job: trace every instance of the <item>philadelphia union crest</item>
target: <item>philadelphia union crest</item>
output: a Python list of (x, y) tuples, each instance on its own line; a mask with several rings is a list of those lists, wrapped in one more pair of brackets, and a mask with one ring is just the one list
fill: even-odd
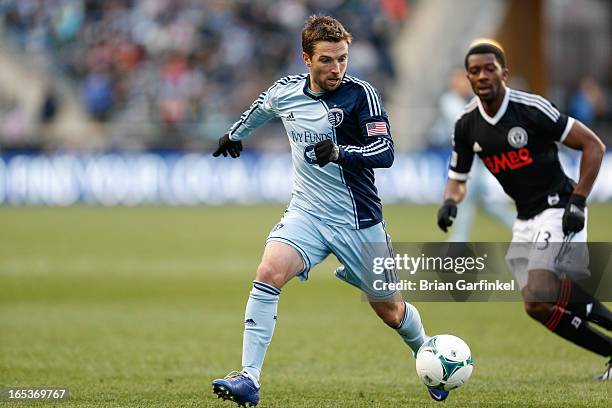
[(525, 129), (521, 127), (514, 127), (509, 130), (508, 135), (508, 141), (511, 146), (517, 149), (521, 148), (527, 145), (528, 141), (528, 135)]
[(344, 114), (343, 110), (335, 107), (335, 108), (330, 109), (327, 116), (330, 123), (334, 128), (338, 126), (342, 123)]

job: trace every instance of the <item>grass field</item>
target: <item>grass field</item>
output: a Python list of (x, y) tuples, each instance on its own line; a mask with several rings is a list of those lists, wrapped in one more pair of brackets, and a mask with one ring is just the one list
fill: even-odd
[[(245, 301), (262, 251), (264, 238), (282, 213), (282, 207), (166, 208), (0, 208), (0, 387), (69, 387), (70, 401), (56, 404), (62, 407), (229, 407), (233, 404), (215, 399), (209, 381), (239, 367)], [(412, 358), (398, 336), (380, 322), (355, 290), (331, 276), (336, 260), (329, 259), (313, 271), (309, 282), (289, 282), (280, 298), (278, 327), (263, 370), (262, 407), (411, 407), (436, 406), (416, 377)], [(519, 303), (419, 303), (419, 307), (428, 333), (453, 333), (469, 341), (477, 365), (468, 385), (452, 393), (445, 406), (611, 407), (612, 383), (596, 383), (591, 377), (603, 368), (603, 360), (557, 338), (529, 319)], [(435, 226), (435, 208), (390, 206), (386, 210), (389, 231), (395, 241), (435, 241), (445, 239)], [(594, 241), (609, 241), (612, 228), (612, 206), (591, 206), (589, 238)], [(485, 218), (478, 217), (474, 241), (508, 241), (509, 232)], [(0, 403), (0, 406), (30, 406), (25, 403)], [(48, 407), (51, 403), (30, 404)]]

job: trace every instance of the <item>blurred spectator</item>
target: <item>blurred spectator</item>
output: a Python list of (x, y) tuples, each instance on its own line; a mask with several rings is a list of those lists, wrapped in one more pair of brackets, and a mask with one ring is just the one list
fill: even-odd
[(43, 124), (48, 124), (52, 122), (56, 118), (59, 108), (59, 99), (51, 86), (47, 86), (43, 95), (42, 105), (40, 111), (40, 122)]
[(103, 72), (99, 73), (91, 72), (84, 80), (81, 87), (81, 98), (88, 112), (95, 118), (102, 121), (107, 119), (110, 113), (113, 103), (113, 85), (111, 76), (107, 73)]
[(0, 135), (2, 136), (0, 139), (0, 145), (7, 147), (13, 147), (20, 148), (27, 147), (29, 144), (27, 130), (27, 122), (24, 107), (16, 101), (10, 100), (4, 102), (0, 108)]
[(396, 27), (406, 18), (408, 10), (404, 0), (104, 0), (60, 0), (49, 2), (38, 0), (5, 0), (0, 2), (0, 18), (6, 43), (15, 49), (46, 58), (75, 82), (86, 110), (94, 119), (113, 126), (120, 121), (122, 130), (133, 121), (154, 123), (155, 135), (150, 135), (150, 129), (135, 122), (133, 131), (125, 131), (125, 144), (114, 135), (109, 143), (116, 147), (140, 145), (147, 147), (180, 147), (205, 145), (218, 138), (218, 130), (237, 118), (261, 88), (268, 87), (277, 76), (304, 72), (295, 44), (304, 21), (312, 13), (332, 13), (345, 23), (355, 36), (350, 73), (362, 75), (380, 88), (390, 85), (395, 72), (389, 46)]
[(602, 117), (605, 111), (605, 104), (604, 95), (598, 83), (592, 77), (585, 77), (580, 82), (578, 91), (571, 97), (569, 105), (569, 112), (571, 116), (579, 120), (588, 126), (593, 126), (595, 120)]
[(473, 95), (469, 82), (467, 79), (465, 69), (461, 68), (455, 68), (449, 76), (448, 85), (448, 89), (441, 97), (439, 101), (439, 115), (432, 129), (428, 142), (429, 147), (440, 148), (448, 148), (450, 145), (450, 139), (454, 129), (455, 122), (462, 113), (465, 106)]

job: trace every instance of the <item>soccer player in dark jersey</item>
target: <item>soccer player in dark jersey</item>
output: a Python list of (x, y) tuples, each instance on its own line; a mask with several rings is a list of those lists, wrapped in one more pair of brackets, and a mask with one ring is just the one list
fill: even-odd
[[(489, 40), (473, 42), (464, 60), (468, 80), (476, 96), (467, 104), (464, 112), (456, 122), (453, 138), (453, 148), (448, 179), (444, 194), (444, 202), (438, 212), (438, 225), (446, 233), (457, 213), (457, 205), (465, 195), (466, 183), (475, 153), (516, 203), (518, 215), (513, 228), (512, 244), (506, 259), (521, 289), (527, 314), (561, 337), (608, 359), (605, 372), (597, 377), (602, 380), (609, 380), (612, 372), (612, 338), (592, 328), (590, 323), (595, 323), (608, 330), (612, 330), (612, 313), (600, 302), (587, 293), (570, 278), (571, 274), (561, 268), (559, 249), (564, 243), (586, 251), (586, 201), (598, 173), (605, 150), (603, 143), (588, 127), (561, 112), (542, 96), (510, 89), (506, 85), (509, 72), (506, 66), (504, 51), (498, 43)], [(561, 143), (582, 152), (579, 179), (577, 184), (565, 174), (559, 161), (556, 143)], [(513, 252), (513, 245), (519, 249)]]

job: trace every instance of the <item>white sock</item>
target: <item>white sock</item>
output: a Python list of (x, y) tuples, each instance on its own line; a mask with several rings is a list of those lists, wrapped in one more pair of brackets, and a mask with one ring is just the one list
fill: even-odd
[(406, 302), (405, 303), (405, 310), (403, 318), (400, 324), (396, 330), (405, 342), (412, 350), (414, 355), (425, 341), (426, 337), (425, 333), (418, 310), (412, 305)]
[(242, 361), (243, 369), (254, 382), (257, 387), (259, 387), (259, 379), (266, 352), (272, 338), (277, 317), (277, 307), (279, 298), (280, 290), (268, 284), (257, 281), (253, 281), (253, 288), (250, 293), (245, 312), (245, 326), (243, 338), (243, 346)]

